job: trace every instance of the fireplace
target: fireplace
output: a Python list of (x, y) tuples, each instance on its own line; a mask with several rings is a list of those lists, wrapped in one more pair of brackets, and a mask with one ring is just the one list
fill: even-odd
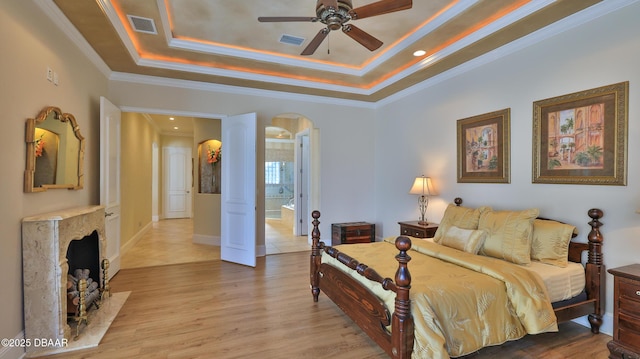
[[(105, 216), (104, 206), (87, 206), (24, 218), (22, 222), (22, 237), (25, 339), (32, 342), (46, 340), (50, 343), (63, 343), (59, 346), (26, 346), (27, 357), (31, 357), (94, 346), (97, 344), (124, 302), (126, 296), (113, 302), (113, 297), (105, 301), (108, 305), (102, 305), (95, 316), (99, 318), (94, 321), (90, 320), (78, 338), (74, 341), (75, 332), (68, 323), (68, 311), (67, 294), (68, 274), (72, 274), (77, 269), (89, 269), (89, 277), (102, 288), (103, 282), (103, 274), (100, 266), (106, 255)], [(85, 339), (95, 340), (95, 334), (87, 333), (91, 327), (100, 327), (104, 330), (94, 345), (85, 343)], [(103, 317), (107, 310), (111, 316), (105, 328), (105, 321)]]
[[(68, 319), (76, 319), (74, 324), (78, 325), (78, 319), (85, 315), (87, 310), (93, 306), (97, 307), (100, 300), (100, 295), (104, 285), (103, 281), (104, 275), (101, 269), (101, 262), (100, 254), (99, 237), (95, 229), (90, 235), (86, 236), (79, 240), (72, 240), (69, 244), (66, 255), (68, 265), (67, 284), (67, 309)], [(81, 297), (85, 298), (84, 307), (81, 309), (86, 312), (81, 314), (79, 306)], [(79, 283), (82, 279), (86, 280), (84, 284)], [(80, 332), (76, 329), (76, 333)]]

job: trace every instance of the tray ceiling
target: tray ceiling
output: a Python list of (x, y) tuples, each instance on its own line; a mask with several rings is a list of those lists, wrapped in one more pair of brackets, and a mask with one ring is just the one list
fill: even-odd
[[(103, 0), (88, 1), (66, 0), (44, 0), (56, 6), (92, 47), (112, 72), (145, 75), (210, 83), (374, 102), (447, 71), (576, 13), (600, 1), (594, 0), (532, 0), (416, 0), (411, 9), (355, 20), (349, 22), (384, 42), (378, 50), (370, 51), (340, 31), (332, 31), (312, 56), (300, 56), (302, 51), (324, 25), (318, 22), (265, 23), (256, 21), (259, 16), (315, 16), (316, 1), (311, 0)], [(300, 46), (280, 42), (283, 35), (303, 39)], [(376, 2), (372, 0), (353, 0), (354, 8)], [(412, 54), (418, 49), (426, 53), (417, 57)], [(134, 30), (134, 25), (142, 26), (143, 32)]]

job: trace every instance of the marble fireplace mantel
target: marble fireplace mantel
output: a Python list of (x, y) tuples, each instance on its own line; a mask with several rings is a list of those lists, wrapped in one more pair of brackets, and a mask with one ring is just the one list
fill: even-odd
[[(105, 211), (103, 206), (88, 206), (75, 208), (24, 218), (22, 223), (23, 271), (25, 339), (70, 340), (72, 336), (71, 329), (67, 322), (67, 303), (66, 290), (68, 266), (66, 255), (70, 242), (74, 240), (80, 240), (96, 231), (98, 236), (100, 262), (106, 255)], [(27, 347), (27, 356), (37, 355), (42, 348)], [(102, 282), (102, 272), (99, 278)]]

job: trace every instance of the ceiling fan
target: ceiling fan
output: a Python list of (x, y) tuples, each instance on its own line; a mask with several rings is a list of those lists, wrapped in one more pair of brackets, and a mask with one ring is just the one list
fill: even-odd
[(327, 26), (322, 28), (303, 51), (301, 55), (312, 55), (327, 36), (330, 31), (340, 29), (350, 37), (371, 51), (378, 49), (383, 43), (383, 42), (357, 27), (347, 23), (351, 20), (355, 20), (384, 14), (397, 11), (409, 9), (412, 7), (412, 0), (383, 0), (359, 7), (354, 9), (351, 0), (318, 0), (316, 6), (316, 17), (258, 17), (258, 22), (320, 22)]

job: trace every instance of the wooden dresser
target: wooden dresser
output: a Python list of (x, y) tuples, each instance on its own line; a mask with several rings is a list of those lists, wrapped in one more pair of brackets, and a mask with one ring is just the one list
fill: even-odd
[(332, 224), (332, 245), (345, 244), (375, 242), (375, 225), (367, 222), (350, 222), (348, 223), (336, 223)]
[(609, 359), (640, 359), (640, 263), (607, 270), (614, 276), (614, 317), (613, 340), (607, 344), (610, 351)]
[(438, 224), (435, 223), (421, 224), (417, 221), (409, 221), (405, 222), (397, 222), (400, 226), (400, 235), (410, 236), (418, 238), (433, 238), (438, 227)]

